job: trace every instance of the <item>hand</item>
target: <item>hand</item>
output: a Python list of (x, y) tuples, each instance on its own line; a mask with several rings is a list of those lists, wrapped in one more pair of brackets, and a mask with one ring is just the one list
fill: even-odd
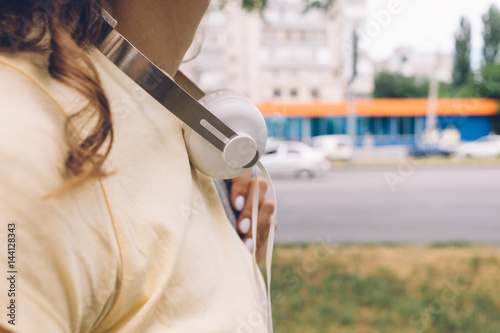
[(257, 235), (255, 238), (252, 234), (251, 226), (252, 206), (255, 183), (255, 179), (251, 177), (251, 170), (242, 176), (232, 179), (232, 183), (230, 195), (231, 206), (240, 213), (237, 222), (237, 230), (243, 241), (252, 252), (253, 249), (254, 239), (256, 239), (256, 259), (258, 263), (264, 258), (271, 222), (271, 217), (276, 205), (273, 201), (264, 197), (268, 186), (267, 182), (264, 178), (259, 178), (258, 187), (259, 185), (259, 193), (258, 206), (259, 204), (258, 215)]

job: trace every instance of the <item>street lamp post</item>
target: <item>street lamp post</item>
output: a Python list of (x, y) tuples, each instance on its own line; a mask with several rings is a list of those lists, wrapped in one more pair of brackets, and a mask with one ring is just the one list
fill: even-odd
[(356, 119), (355, 98), (353, 84), (357, 75), (357, 66), (358, 48), (357, 50), (358, 37), (356, 32), (353, 28), (353, 41), (352, 64), (352, 75), (348, 83), (347, 116), (347, 134), (352, 138), (355, 146), (357, 142), (356, 127)]

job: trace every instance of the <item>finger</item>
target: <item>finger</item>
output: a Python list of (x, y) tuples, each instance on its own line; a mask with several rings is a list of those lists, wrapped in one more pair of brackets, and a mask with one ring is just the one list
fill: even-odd
[[(258, 234), (256, 244), (257, 247), (256, 252), (256, 259), (257, 263), (261, 262), (265, 256), (270, 229), (272, 222), (271, 218), (275, 208), (274, 202), (270, 200), (264, 200), (259, 211)], [(259, 217), (262, 216), (262, 218)]]
[(256, 238), (258, 247), (263, 243), (267, 242), (269, 234), (272, 221), (271, 220), (272, 215), (275, 207), (274, 202), (266, 198), (262, 203), (259, 209), (258, 216), (258, 225), (257, 232), (258, 234)]
[[(248, 233), (250, 229), (251, 223), (252, 212), (253, 200), (253, 195), (254, 191), (255, 183), (254, 179), (252, 179), (245, 204), (243, 209), (240, 214), (237, 223), (239, 232), (244, 235)], [(259, 189), (258, 206), (260, 207), (264, 199), (267, 188), (267, 182), (263, 179), (259, 179)]]
[(237, 211), (241, 211), (244, 207), (245, 203), (247, 200), (250, 184), (252, 180), (251, 175), (251, 171), (249, 171), (243, 175), (230, 180), (232, 181), (230, 197), (231, 204), (233, 208)]
[[(272, 213), (274, 212), (275, 206), (274, 202), (268, 199), (264, 199), (261, 204), (259, 208), (258, 214), (257, 227), (258, 237), (256, 237), (259, 242), (262, 239), (267, 239), (271, 222)], [(249, 237), (253, 237), (252, 231), (249, 227), (249, 230), (245, 234), (247, 235), (242, 239), (246, 239)]]
[[(253, 200), (255, 184), (255, 178), (253, 178), (250, 184), (245, 204), (242, 210), (240, 215), (240, 219), (246, 217), (251, 217), (252, 213)], [(258, 198), (258, 204), (260, 208), (260, 206), (265, 196), (265, 194), (267, 190), (268, 185), (266, 180), (264, 179), (259, 179), (258, 184), (259, 195)]]
[(258, 227), (257, 229), (258, 235), (254, 238), (251, 231), (243, 238), (243, 240), (248, 249), (251, 251), (253, 250), (253, 246), (257, 245), (256, 254), (256, 259), (259, 263), (264, 257), (266, 251), (269, 234), (269, 230), (272, 222), (271, 218), (275, 208), (274, 202), (268, 199), (264, 199), (262, 203), (259, 208), (258, 217)]
[(249, 217), (245, 217), (239, 220), (237, 224), (239, 233), (243, 235), (247, 235), (250, 231), (251, 227), (251, 220)]

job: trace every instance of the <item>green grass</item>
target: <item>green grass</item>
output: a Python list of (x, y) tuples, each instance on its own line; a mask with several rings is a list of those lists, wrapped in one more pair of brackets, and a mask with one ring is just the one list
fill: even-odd
[(467, 247), (471, 246), (471, 244), (467, 242), (461, 241), (451, 241), (449, 242), (439, 242), (431, 243), (431, 246), (437, 248), (456, 247)]
[(449, 332), (500, 332), (500, 247), (470, 246), (400, 245), (351, 245), (335, 246), (302, 244), (295, 246), (290, 245), (275, 248), (272, 287), (274, 327), (276, 332)]

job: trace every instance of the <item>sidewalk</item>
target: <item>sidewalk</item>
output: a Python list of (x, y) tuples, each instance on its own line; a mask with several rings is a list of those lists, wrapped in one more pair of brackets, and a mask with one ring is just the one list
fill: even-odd
[(422, 166), (459, 166), (468, 165), (473, 166), (496, 165), (500, 166), (500, 158), (467, 158), (447, 157), (437, 156), (417, 158), (409, 156), (409, 150), (408, 146), (376, 146), (367, 148), (363, 147), (355, 148), (353, 158), (349, 161), (331, 161), (332, 168), (368, 167), (395, 166), (412, 161), (417, 165)]

